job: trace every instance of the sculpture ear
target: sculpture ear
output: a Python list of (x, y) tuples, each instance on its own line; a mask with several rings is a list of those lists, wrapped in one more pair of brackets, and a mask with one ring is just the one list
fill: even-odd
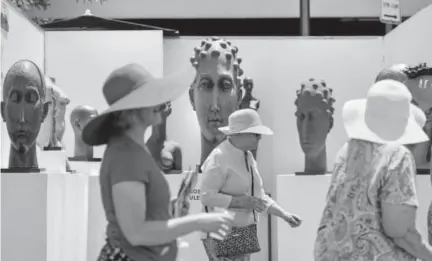
[(51, 101), (48, 101), (44, 103), (43, 106), (42, 111), (43, 109), (42, 120), (41, 118), (42, 122), (46, 119), (49, 109), (49, 107), (51, 103)]
[(5, 104), (2, 100), (1, 105), (1, 116), (3, 120), (3, 122), (6, 122), (5, 115)]
[(78, 119), (76, 119), (73, 123), (74, 127), (80, 130), (82, 130), (81, 127), (81, 126)]
[(189, 96), (190, 102), (192, 106), (192, 108), (195, 112), (196, 111), (194, 97), (194, 90), (192, 86), (189, 90)]

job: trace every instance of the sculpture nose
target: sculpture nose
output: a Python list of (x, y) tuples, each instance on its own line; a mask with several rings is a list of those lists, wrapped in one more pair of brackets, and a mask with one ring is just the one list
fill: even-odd
[(19, 115), (18, 122), (20, 123), (24, 123), (25, 121), (25, 114), (24, 109), (21, 109), (19, 113)]
[(215, 88), (217, 90), (214, 90), (212, 97), (210, 111), (213, 112), (218, 112), (220, 111), (219, 98), (219, 94), (217, 89)]

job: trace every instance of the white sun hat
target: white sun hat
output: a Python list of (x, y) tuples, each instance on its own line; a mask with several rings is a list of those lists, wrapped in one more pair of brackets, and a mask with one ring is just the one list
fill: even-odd
[(430, 140), (422, 128), (426, 118), (423, 112), (411, 103), (412, 96), (407, 87), (402, 83), (392, 80), (384, 80), (376, 83), (369, 89), (366, 99), (362, 99), (352, 100), (345, 103), (342, 110), (344, 126), (349, 138), (369, 141), (382, 144), (395, 143), (406, 145), (420, 143)]
[(106, 130), (110, 116), (113, 112), (157, 106), (175, 100), (190, 87), (185, 81), (193, 78), (193, 70), (186, 69), (167, 77), (161, 78), (155, 78), (143, 67), (135, 63), (131, 63), (115, 70), (109, 75), (103, 86), (103, 94), (109, 106), (109, 108), (88, 122), (83, 129), (82, 138), (85, 143), (92, 146), (106, 144), (110, 138), (109, 134)]
[(263, 125), (261, 119), (259, 115), (255, 110), (251, 109), (242, 109), (234, 112), (229, 116), (228, 121), (228, 126), (219, 128), (220, 131), (226, 135), (232, 135), (242, 133), (251, 133), (263, 135), (273, 135), (273, 131), (268, 127)]

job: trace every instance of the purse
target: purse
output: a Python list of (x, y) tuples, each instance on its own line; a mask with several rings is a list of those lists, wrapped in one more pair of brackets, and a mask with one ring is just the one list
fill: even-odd
[[(257, 220), (255, 210), (253, 210), (254, 224), (249, 225), (244, 227), (233, 227), (232, 229), (225, 239), (221, 240), (215, 239), (208, 235), (203, 241), (206, 248), (210, 251), (214, 251), (217, 257), (230, 257), (239, 255), (256, 253), (261, 251), (257, 234), (257, 227), (256, 222)], [(252, 193), (252, 197), (254, 194), (254, 177), (253, 168), (249, 166), (247, 156), (248, 158), (248, 152), (245, 152), (245, 160), (246, 168), (251, 175), (252, 185), (251, 184)], [(207, 206), (205, 206), (205, 211), (208, 212)]]

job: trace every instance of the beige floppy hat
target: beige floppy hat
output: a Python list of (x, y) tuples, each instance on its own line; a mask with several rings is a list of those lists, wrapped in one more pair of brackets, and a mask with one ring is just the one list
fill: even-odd
[(366, 99), (351, 100), (345, 103), (343, 107), (343, 120), (345, 128), (349, 138), (364, 140), (382, 144), (393, 143), (403, 144), (403, 145), (420, 143), (430, 140), (422, 128), (426, 118), (423, 112), (413, 104), (411, 104), (412, 96), (407, 87), (402, 83), (392, 80), (384, 80), (376, 83), (369, 89)]
[(260, 118), (259, 114), (255, 110), (251, 109), (242, 109), (234, 112), (229, 116), (228, 121), (228, 126), (217, 128), (226, 135), (232, 135), (242, 133), (251, 133), (263, 135), (274, 135), (271, 129), (263, 125)]
[(109, 108), (87, 123), (83, 129), (82, 138), (85, 143), (92, 146), (106, 144), (110, 138), (107, 131), (103, 130), (108, 127), (107, 123), (111, 113), (119, 111), (149, 107), (163, 104), (176, 99), (188, 89), (189, 85), (181, 81), (193, 79), (193, 71), (187, 69), (180, 72), (164, 78), (155, 78), (143, 67), (137, 64), (133, 63), (119, 68), (113, 71), (108, 77), (103, 86), (103, 93), (108, 104)]

